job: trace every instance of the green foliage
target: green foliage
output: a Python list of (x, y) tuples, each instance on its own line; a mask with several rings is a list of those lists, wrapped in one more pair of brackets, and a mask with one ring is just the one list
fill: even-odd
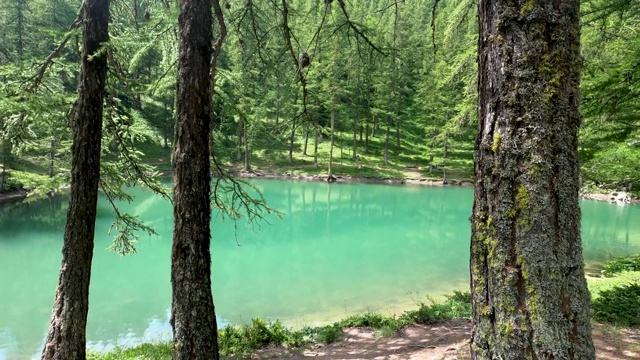
[(315, 341), (320, 342), (326, 344), (330, 344), (337, 341), (342, 333), (342, 327), (339, 323), (335, 323), (335, 324), (323, 326), (318, 328), (312, 329), (308, 329), (306, 333), (310, 333)]
[(636, 326), (640, 325), (640, 283), (627, 284), (629, 285), (617, 286), (611, 289), (600, 292), (599, 297), (592, 302), (592, 306), (593, 316), (595, 320), (603, 322), (625, 326)]
[[(400, 328), (414, 323), (429, 324), (439, 321), (458, 318), (469, 318), (471, 314), (471, 292), (454, 291), (452, 295), (446, 296), (446, 301), (440, 304), (434, 302), (430, 305), (420, 304), (419, 310), (409, 311), (398, 317), (369, 312), (351, 316), (343, 320), (332, 324), (316, 327), (305, 327), (300, 330), (293, 330), (284, 326), (279, 321), (269, 322), (259, 318), (253, 319), (249, 325), (229, 326), (219, 331), (218, 336), (219, 349), (222, 355), (241, 358), (249, 356), (258, 349), (271, 345), (282, 345), (289, 348), (300, 348), (312, 343), (320, 343), (329, 344), (339, 340), (344, 328), (353, 327), (364, 327), (376, 330), (382, 336), (390, 336), (396, 333)], [(145, 344), (131, 349), (117, 349), (104, 355), (91, 354), (87, 359), (92, 360), (158, 359), (168, 359), (171, 355), (171, 344)]]
[(603, 266), (602, 273), (606, 276), (610, 276), (627, 271), (640, 271), (640, 254), (634, 255), (615, 259), (607, 261)]
[(443, 303), (437, 303), (431, 299), (431, 305), (420, 303), (419, 309), (406, 312), (404, 316), (416, 323), (423, 324), (432, 324), (446, 319), (469, 318), (472, 316), (472, 304), (470, 292), (465, 292), (455, 291), (453, 295), (449, 295)]
[(122, 348), (118, 348), (103, 355), (97, 353), (89, 352), (87, 355), (87, 360), (129, 360), (138, 359), (161, 360), (168, 360), (172, 358), (172, 343), (161, 343), (157, 344), (147, 343), (135, 347), (126, 349)]
[(617, 286), (622, 286), (635, 283), (640, 283), (640, 271), (629, 271), (616, 274), (612, 277), (587, 277), (588, 287), (590, 292), (593, 299), (596, 299), (602, 291), (608, 290), (613, 288)]
[(260, 348), (270, 345), (283, 345), (291, 347), (300, 347), (306, 344), (308, 340), (302, 331), (294, 331), (283, 326), (279, 321), (266, 323), (263, 319), (255, 318), (249, 325), (241, 326), (229, 326), (218, 332), (218, 340), (221, 354), (226, 355), (245, 356)]

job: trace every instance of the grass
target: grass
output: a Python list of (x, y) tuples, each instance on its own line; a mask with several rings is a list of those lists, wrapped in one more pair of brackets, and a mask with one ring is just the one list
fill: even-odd
[[(343, 329), (353, 327), (366, 327), (377, 331), (380, 336), (389, 336), (394, 334), (403, 327), (414, 323), (427, 324), (450, 319), (471, 317), (471, 297), (469, 292), (456, 292), (452, 295), (448, 295), (446, 301), (439, 303), (430, 300), (430, 304), (420, 303), (418, 309), (407, 312), (400, 316), (385, 315), (371, 312), (352, 316), (333, 324), (317, 327), (308, 327), (298, 330), (294, 330), (286, 327), (280, 322), (267, 322), (258, 318), (252, 320), (251, 324), (238, 326), (230, 326), (217, 332), (221, 356), (226, 357), (241, 358), (250, 356), (254, 351), (269, 345), (281, 345), (291, 349), (299, 349), (313, 343), (331, 343), (340, 339)], [(127, 349), (117, 348), (105, 354), (90, 353), (87, 360), (126, 360), (151, 359), (158, 360), (171, 359), (172, 347), (171, 343), (148, 343)]]
[[(243, 358), (249, 356), (258, 349), (271, 345), (280, 345), (292, 349), (300, 349), (314, 343), (330, 343), (340, 340), (344, 328), (357, 327), (365, 327), (375, 330), (381, 336), (390, 336), (396, 334), (399, 329), (412, 324), (432, 324), (456, 318), (470, 318), (472, 309), (470, 292), (456, 292), (447, 296), (445, 301), (438, 303), (432, 300), (427, 303), (419, 303), (417, 309), (408, 311), (398, 317), (370, 312), (351, 316), (335, 323), (318, 327), (308, 327), (298, 330), (289, 329), (279, 322), (267, 322), (261, 319), (255, 319), (248, 325), (228, 327), (219, 331), (219, 339), (220, 351), (224, 358)], [(145, 344), (127, 349), (117, 349), (105, 354), (90, 353), (89, 360), (118, 360), (151, 359), (158, 360), (171, 359), (172, 347), (170, 343), (160, 343), (158, 344)], [(640, 283), (640, 271), (619, 273), (612, 277), (587, 279), (592, 297), (596, 302), (602, 293), (630, 285)], [(620, 329), (618, 325), (605, 323), (598, 325), (600, 329)]]
[(87, 355), (87, 360), (154, 360), (171, 359), (172, 353), (172, 343), (147, 343), (134, 347), (125, 349), (123, 348), (117, 348), (105, 354), (101, 354), (93, 352), (89, 352)]
[(617, 274), (613, 277), (597, 277), (599, 278), (591, 277), (587, 278), (588, 287), (593, 299), (597, 298), (601, 292), (613, 289), (613, 288), (632, 284), (636, 283), (640, 283), (640, 271), (634, 271), (630, 272), (624, 272)]
[[(350, 176), (362, 178), (402, 179), (415, 178), (417, 172), (419, 177), (430, 179), (442, 179), (443, 171), (439, 169), (429, 173), (429, 166), (433, 164), (442, 164), (444, 161), (441, 150), (429, 150), (425, 145), (403, 141), (401, 149), (396, 149), (395, 144), (390, 146), (389, 161), (385, 166), (383, 162), (384, 150), (384, 141), (382, 137), (370, 138), (368, 152), (364, 153), (364, 144), (358, 141), (355, 159), (353, 155), (351, 133), (338, 133), (335, 138), (333, 156), (333, 167), (332, 171), (335, 176)], [(298, 175), (326, 175), (329, 159), (330, 141), (326, 137), (320, 140), (318, 147), (318, 168), (314, 168), (313, 139), (309, 140), (307, 155), (303, 155), (303, 138), (299, 137), (295, 144), (291, 162), (288, 157), (288, 146), (282, 146), (268, 149), (254, 150), (252, 154), (251, 165), (254, 170), (283, 174)], [(450, 138), (446, 169), (448, 179), (466, 180), (470, 179), (473, 173), (473, 142), (461, 136), (460, 139)], [(235, 159), (235, 153), (225, 149), (219, 152), (222, 159), (229, 164), (233, 164)]]

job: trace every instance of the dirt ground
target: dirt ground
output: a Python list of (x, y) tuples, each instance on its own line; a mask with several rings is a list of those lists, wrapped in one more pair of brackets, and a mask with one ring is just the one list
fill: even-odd
[[(470, 321), (453, 321), (434, 326), (413, 325), (400, 330), (396, 335), (382, 338), (369, 329), (357, 328), (345, 329), (340, 340), (328, 345), (316, 345), (304, 351), (291, 352), (281, 347), (266, 349), (256, 354), (255, 359), (305, 359), (309, 358), (337, 360), (341, 359), (440, 360), (457, 360), (470, 359), (469, 350), (469, 339), (471, 328)], [(609, 360), (614, 359), (640, 359), (640, 329), (622, 329), (604, 325), (595, 325), (593, 335), (597, 353), (597, 359)]]

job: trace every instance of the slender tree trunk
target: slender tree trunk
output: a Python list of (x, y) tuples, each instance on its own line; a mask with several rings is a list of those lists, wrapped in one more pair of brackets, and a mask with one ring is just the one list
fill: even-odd
[(369, 153), (369, 124), (368, 120), (365, 126), (366, 128), (365, 134), (364, 151), (365, 155)]
[(396, 125), (395, 129), (396, 135), (396, 151), (399, 153), (401, 150), (401, 137), (400, 122), (400, 118), (396, 107), (396, 120), (395, 125)]
[(356, 115), (353, 121), (353, 132), (352, 153), (352, 159), (356, 161), (357, 153), (357, 135), (358, 125), (360, 121), (360, 111), (358, 108), (356, 111)]
[(471, 247), (471, 282), (473, 301), (472, 358), (480, 359), (595, 359), (589, 317), (590, 299), (585, 280), (580, 235), (580, 210), (578, 202), (579, 165), (577, 148), (578, 130), (581, 121), (579, 87), (581, 63), (580, 48), (579, 0), (541, 0), (531, 1), (479, 0), (479, 124), (475, 154), (475, 187)]
[(86, 328), (91, 270), (100, 170), (100, 160), (104, 91), (107, 71), (107, 54), (94, 55), (100, 51), (102, 44), (109, 42), (108, 24), (109, 20), (109, 0), (88, 0), (83, 4), (84, 28), (80, 78), (78, 89), (78, 96), (70, 116), (73, 134), (71, 184), (68, 210), (63, 243), (61, 268), (54, 301), (50, 325), (42, 354), (42, 359), (74, 360), (86, 358)]
[(275, 108), (275, 128), (278, 129), (278, 127), (280, 119), (280, 82), (276, 80), (276, 87)]
[(387, 125), (385, 139), (384, 157), (383, 160), (384, 165), (388, 165), (389, 153), (390, 132), (391, 132), (392, 119), (389, 117), (387, 120)]
[(250, 163), (251, 159), (251, 155), (249, 139), (247, 121), (243, 121), (244, 147), (244, 170), (247, 171), (251, 171), (251, 165)]
[(303, 149), (303, 155), (306, 156), (307, 156), (307, 152), (309, 135), (310, 130), (309, 127), (310, 126), (308, 120), (305, 125), (305, 133)]
[(244, 124), (244, 120), (241, 116), (238, 121), (237, 130), (237, 144), (236, 161), (239, 162), (242, 160), (243, 138), (244, 138), (243, 133), (244, 127), (243, 122)]
[(314, 169), (318, 169), (319, 165), (318, 164), (318, 147), (320, 132), (319, 127), (318, 120), (317, 116), (314, 116), (314, 121), (313, 119), (315, 133), (314, 148)]
[(329, 182), (333, 181), (334, 179), (332, 172), (333, 159), (334, 137), (335, 124), (336, 110), (336, 95), (334, 94), (332, 101), (331, 113), (330, 118), (330, 148), (329, 153), (328, 174), (328, 178), (327, 178)]
[(25, 29), (24, 20), (24, 13), (26, 9), (26, 0), (15, 0), (16, 12), (16, 31), (17, 33), (16, 48), (19, 62), (22, 62), (24, 57), (24, 27)]
[(294, 146), (295, 138), (296, 123), (296, 119), (294, 118), (292, 122), (292, 126), (291, 131), (289, 148), (288, 155), (288, 159), (289, 163), (293, 163), (293, 159), (292, 155)]
[(372, 117), (373, 119), (371, 133), (371, 137), (376, 137), (376, 131), (378, 128), (378, 120), (376, 116), (374, 114)]
[(58, 144), (58, 140), (54, 137), (52, 137), (50, 143), (49, 164), (49, 177), (53, 177), (55, 174), (55, 166), (54, 168), (55, 162), (55, 156), (57, 149)]
[(210, 203), (211, 189), (210, 148), (212, 99), (212, 79), (210, 66), (213, 53), (211, 0), (180, 0), (178, 77), (177, 82), (177, 115), (174, 145), (174, 219), (171, 278), (172, 286), (172, 314), (171, 321), (174, 343), (173, 359), (181, 360), (208, 359), (219, 359), (217, 343), (217, 326), (211, 288), (211, 266), (210, 239), (211, 207)]

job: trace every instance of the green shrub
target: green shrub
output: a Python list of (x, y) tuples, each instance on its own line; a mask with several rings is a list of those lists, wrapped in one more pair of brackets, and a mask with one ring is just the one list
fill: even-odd
[(611, 289), (600, 292), (599, 297), (595, 299), (592, 303), (593, 318), (598, 321), (625, 326), (636, 326), (640, 325), (640, 284), (635, 283), (622, 286), (617, 286)]
[(625, 271), (640, 271), (640, 254), (636, 255), (630, 256), (614, 259), (606, 262), (603, 267), (602, 273), (606, 276), (613, 276), (614, 274), (621, 273)]
[(312, 329), (309, 331), (314, 341), (329, 344), (335, 342), (339, 338), (342, 333), (342, 326), (338, 323), (334, 323), (334, 324)]
[(472, 315), (472, 305), (470, 292), (466, 292), (454, 291), (454, 294), (447, 296), (447, 300), (442, 303), (437, 303), (433, 300), (430, 300), (431, 304), (420, 303), (418, 310), (408, 311), (400, 318), (404, 318), (407, 321), (422, 324), (431, 324), (445, 320), (461, 318), (470, 318)]
[(121, 348), (117, 348), (105, 354), (100, 354), (92, 352), (88, 352), (87, 356), (87, 360), (120, 360), (139, 359), (170, 360), (172, 357), (172, 343), (161, 343), (159, 344), (147, 343), (131, 348), (125, 349)]
[(281, 322), (267, 323), (264, 319), (256, 318), (252, 320), (251, 324), (237, 327), (229, 326), (218, 332), (218, 340), (221, 354), (228, 355), (244, 356), (250, 354), (255, 350), (271, 344), (276, 345), (287, 345), (293, 347), (300, 347), (305, 345), (310, 340), (305, 337), (303, 332), (290, 330), (283, 326)]

